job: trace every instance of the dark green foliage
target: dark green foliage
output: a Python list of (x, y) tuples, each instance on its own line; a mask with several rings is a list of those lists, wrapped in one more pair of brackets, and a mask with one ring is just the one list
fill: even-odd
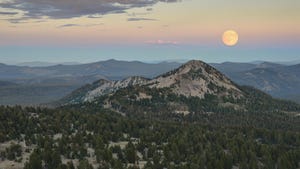
[[(102, 109), (92, 104), (70, 106), (54, 109), (11, 107), (0, 107), (0, 133), (4, 136), (3, 141), (16, 140), (23, 140), (21, 134), (25, 134), (25, 142), (36, 146), (24, 168), (27, 169), (44, 168), (53, 169), (72, 169), (76, 168), (85, 169), (94, 168), (91, 162), (86, 159), (90, 157), (95, 158), (99, 168), (112, 168), (117, 169), (136, 168), (141, 161), (147, 162), (144, 168), (155, 169), (161, 169), (165, 168), (172, 169), (230, 169), (234, 166), (249, 169), (273, 169), (277, 166), (281, 168), (295, 169), (299, 166), (300, 148), (299, 117), (278, 113), (262, 113), (256, 112), (250, 113), (233, 111), (208, 114), (200, 111), (186, 116), (171, 113), (163, 114), (155, 114), (150, 118), (150, 114), (141, 115), (136, 113), (129, 116), (123, 116), (108, 110)], [(170, 94), (166, 99), (177, 100), (197, 106), (203, 104), (205, 100), (200, 104), (196, 98), (187, 99), (182, 97), (177, 97)], [(110, 142), (119, 142), (122, 141), (128, 142), (124, 149), (119, 146), (110, 146)], [(79, 164), (75, 166), (70, 162), (62, 164), (62, 157), (71, 160), (79, 160)], [(157, 93), (155, 104), (164, 99)], [(11, 149), (15, 152), (21, 148), (16, 145), (12, 145)], [(88, 149), (95, 149), (94, 154), (89, 152)], [(212, 100), (218, 99), (210, 96), (206, 97)], [(53, 138), (59, 133), (62, 137)]]
[(130, 163), (135, 163), (137, 160), (137, 156), (136, 149), (132, 142), (130, 141), (126, 147), (125, 150), (126, 160)]
[(24, 169), (41, 169), (42, 167), (42, 162), (40, 153), (36, 151), (34, 151), (30, 156), (29, 161), (30, 162), (26, 163)]
[(0, 153), (3, 155), (0, 155), (4, 158), (6, 157), (7, 159), (12, 161), (13, 160), (17, 160), (17, 157), (21, 157), (22, 151), (22, 149), (20, 145), (18, 144), (11, 144), (10, 147), (6, 148), (5, 152)]
[(77, 169), (93, 169), (93, 166), (90, 164), (89, 163), (85, 158), (83, 161), (82, 159), (79, 163), (79, 165)]

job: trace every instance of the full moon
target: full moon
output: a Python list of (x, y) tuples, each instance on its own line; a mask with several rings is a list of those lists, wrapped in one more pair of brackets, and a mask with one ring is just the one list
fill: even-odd
[(236, 31), (232, 30), (228, 30), (224, 32), (222, 38), (224, 44), (228, 46), (233, 46), (237, 44), (238, 40), (238, 33)]

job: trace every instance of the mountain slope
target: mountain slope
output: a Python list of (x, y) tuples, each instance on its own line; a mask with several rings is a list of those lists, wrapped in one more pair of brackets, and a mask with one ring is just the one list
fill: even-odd
[(237, 112), (267, 112), (294, 111), (298, 112), (300, 109), (299, 105), (291, 102), (273, 99), (272, 97), (262, 92), (250, 87), (240, 87), (234, 83), (224, 75), (212, 67), (205, 63), (200, 61), (191, 61), (176, 69), (152, 79), (146, 79), (139, 77), (134, 77), (119, 81), (109, 81), (101, 80), (92, 84), (91, 86), (86, 86), (73, 92), (72, 94), (60, 101), (60, 104), (66, 105), (73, 104), (90, 104), (107, 108), (120, 113), (129, 115), (150, 114), (154, 116), (164, 116), (170, 113), (178, 113), (187, 115), (189, 114), (226, 112), (230, 113)]
[(240, 97), (242, 94), (240, 90), (234, 85), (232, 81), (215, 69), (204, 62), (198, 61), (193, 60), (188, 62), (175, 70), (162, 75), (150, 81), (147, 85), (152, 88), (171, 88), (173, 92), (178, 95), (182, 95), (187, 97), (192, 96), (204, 98), (205, 94), (210, 94), (227, 96), (229, 93), (235, 97)]
[(141, 86), (146, 87), (152, 89), (162, 89), (166, 88), (170, 89), (173, 94), (186, 96), (187, 97), (195, 97), (204, 98), (206, 94), (225, 96), (229, 95), (235, 98), (240, 98), (243, 94), (233, 82), (215, 69), (203, 62), (199, 61), (191, 61), (187, 63), (172, 71), (171, 71), (152, 79), (148, 79), (141, 77), (136, 76), (127, 78), (123, 80), (117, 81), (100, 80), (90, 85), (87, 85), (75, 91), (65, 98), (66, 99), (64, 102), (74, 103), (79, 102), (91, 101), (95, 98), (103, 95), (110, 94), (122, 88), (126, 88), (130, 86)]
[(297, 101), (296, 97), (300, 96), (300, 88), (299, 90), (300, 82), (300, 65), (292, 65), (290, 66), (273, 63), (267, 62), (263, 62), (259, 64), (234, 63), (233, 63), (226, 62), (221, 64), (210, 64), (229, 77), (235, 82), (240, 85), (247, 85), (252, 86), (261, 90), (275, 97), (286, 99), (291, 99)]
[(257, 65), (256, 64), (248, 63), (241, 63), (229, 62), (226, 62), (222, 63), (211, 63), (210, 65), (214, 67), (223, 73), (227, 74), (229, 73), (236, 72), (240, 72), (250, 70), (256, 68)]
[(149, 64), (136, 61), (132, 62), (112, 60), (98, 62), (78, 65), (57, 65), (45, 67), (14, 66), (10, 65), (0, 64), (0, 80), (15, 83), (10, 85), (5, 85), (0, 83), (0, 96), (3, 96), (0, 100), (0, 105), (13, 105), (17, 104), (24, 105), (39, 105), (37, 104), (52, 102), (61, 98), (80, 86), (91, 83), (99, 79), (106, 79), (119, 80), (128, 77), (138, 75), (149, 77), (153, 77), (170, 70), (178, 66), (178, 63), (171, 63), (165, 62), (154, 64)]
[(300, 65), (295, 65), (293, 66), (280, 66), (261, 68), (256, 68), (248, 71), (240, 72), (229, 74), (229, 75), (233, 80), (239, 84), (252, 86), (262, 90), (272, 95), (272, 96), (286, 98), (290, 95), (294, 95), (298, 93), (300, 96), (300, 91), (299, 87), (300, 81)]
[(92, 83), (93, 84), (88, 84), (74, 91), (73, 92), (62, 99), (64, 103), (73, 104), (89, 101), (93, 101), (95, 98), (103, 95), (112, 93), (118, 90), (118, 89), (125, 88), (129, 86), (139, 85), (140, 84), (145, 84), (148, 80), (149, 79), (135, 76), (137, 77), (130, 77), (123, 80), (117, 81), (111, 81), (103, 79), (101, 79)]
[(5, 81), (0, 81), (0, 87), (13, 86), (18, 85), (16, 84), (11, 82)]

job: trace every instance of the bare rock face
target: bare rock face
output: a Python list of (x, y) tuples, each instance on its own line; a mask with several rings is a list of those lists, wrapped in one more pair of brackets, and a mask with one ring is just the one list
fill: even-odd
[(82, 93), (79, 95), (77, 94), (76, 99), (72, 98), (72, 95), (67, 97), (72, 100), (71, 103), (86, 102), (91, 102), (96, 98), (104, 95), (111, 94), (120, 89), (129, 87), (130, 86), (140, 86), (152, 88), (168, 88), (172, 90), (175, 94), (184, 96), (189, 97), (193, 96), (194, 97), (204, 98), (206, 94), (216, 95), (220, 97), (225, 96), (229, 96), (233, 98), (238, 98), (243, 97), (243, 93), (231, 80), (211, 66), (201, 61), (192, 60), (172, 71), (171, 71), (152, 79), (148, 79), (141, 77), (136, 76), (127, 78), (123, 80), (118, 81), (100, 80), (78, 90), (85, 91), (83, 92), (72, 92), (75, 93)]
[(107, 81), (96, 88), (92, 90), (87, 93), (84, 99), (84, 101), (93, 101), (94, 99), (95, 98), (100, 96), (103, 95), (112, 93), (119, 89), (124, 88), (131, 86), (140, 85), (146, 84), (149, 80), (145, 78), (136, 76), (132, 77), (130, 77), (123, 80), (117, 81)]
[(215, 69), (207, 64), (201, 61), (192, 60), (173, 71), (167, 73), (156, 78), (152, 80), (148, 83), (149, 87), (161, 88), (168, 87), (172, 89), (174, 93), (179, 95), (183, 95), (187, 97), (192, 96), (204, 98), (205, 94), (209, 94), (222, 95), (226, 96), (231, 95), (236, 98), (241, 97), (243, 94), (236, 86), (232, 81)]

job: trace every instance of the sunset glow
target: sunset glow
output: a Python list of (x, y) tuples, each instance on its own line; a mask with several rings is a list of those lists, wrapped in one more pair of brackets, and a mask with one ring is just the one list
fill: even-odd
[[(296, 0), (289, 0), (285, 1), (277, 0), (265, 0), (243, 1), (231, 0), (227, 1), (213, 0), (209, 1), (189, 0), (156, 1), (152, 0), (146, 2), (142, 1), (127, 1), (123, 3), (111, 3), (115, 0), (108, 1), (104, 0), (99, 3), (94, 0), (85, 1), (81, 0), (75, 2), (67, 0), (58, 1), (48, 0), (52, 7), (46, 10), (44, 7), (47, 3), (43, 1), (33, 0), (0, 0), (0, 31), (1, 35), (0, 42), (0, 55), (4, 56), (3, 52), (8, 46), (16, 48), (29, 46), (34, 47), (59, 47), (64, 46), (73, 47), (110, 45), (114, 47), (117, 45), (133, 45), (164, 46), (168, 45), (169, 50), (176, 50), (176, 46), (187, 46), (186, 50), (193, 46), (199, 46), (199, 48), (213, 48), (218, 49), (224, 45), (220, 41), (220, 36), (226, 29), (233, 29), (239, 33), (243, 38), (239, 40), (238, 49), (242, 50), (260, 47), (273, 48), (294, 48), (294, 50), (298, 50), (297, 46), (300, 42), (300, 1)], [(200, 52), (190, 57), (206, 56), (207, 57), (218, 57), (217, 55), (211, 56), (207, 53), (200, 53)], [(285, 54), (292, 59), (299, 56), (292, 54)], [(153, 50), (153, 56), (158, 57), (158, 52)], [(104, 59), (104, 56), (99, 53), (99, 60)], [(271, 54), (260, 53), (264, 56), (271, 56)], [(29, 3), (36, 9), (29, 8)], [(17, 55), (12, 53), (10, 57)], [(246, 55), (240, 52), (239, 55)], [(110, 4), (112, 8), (107, 8)], [(41, 53), (39, 55), (43, 56), (45, 54)], [(121, 59), (120, 55), (116, 56)]]

